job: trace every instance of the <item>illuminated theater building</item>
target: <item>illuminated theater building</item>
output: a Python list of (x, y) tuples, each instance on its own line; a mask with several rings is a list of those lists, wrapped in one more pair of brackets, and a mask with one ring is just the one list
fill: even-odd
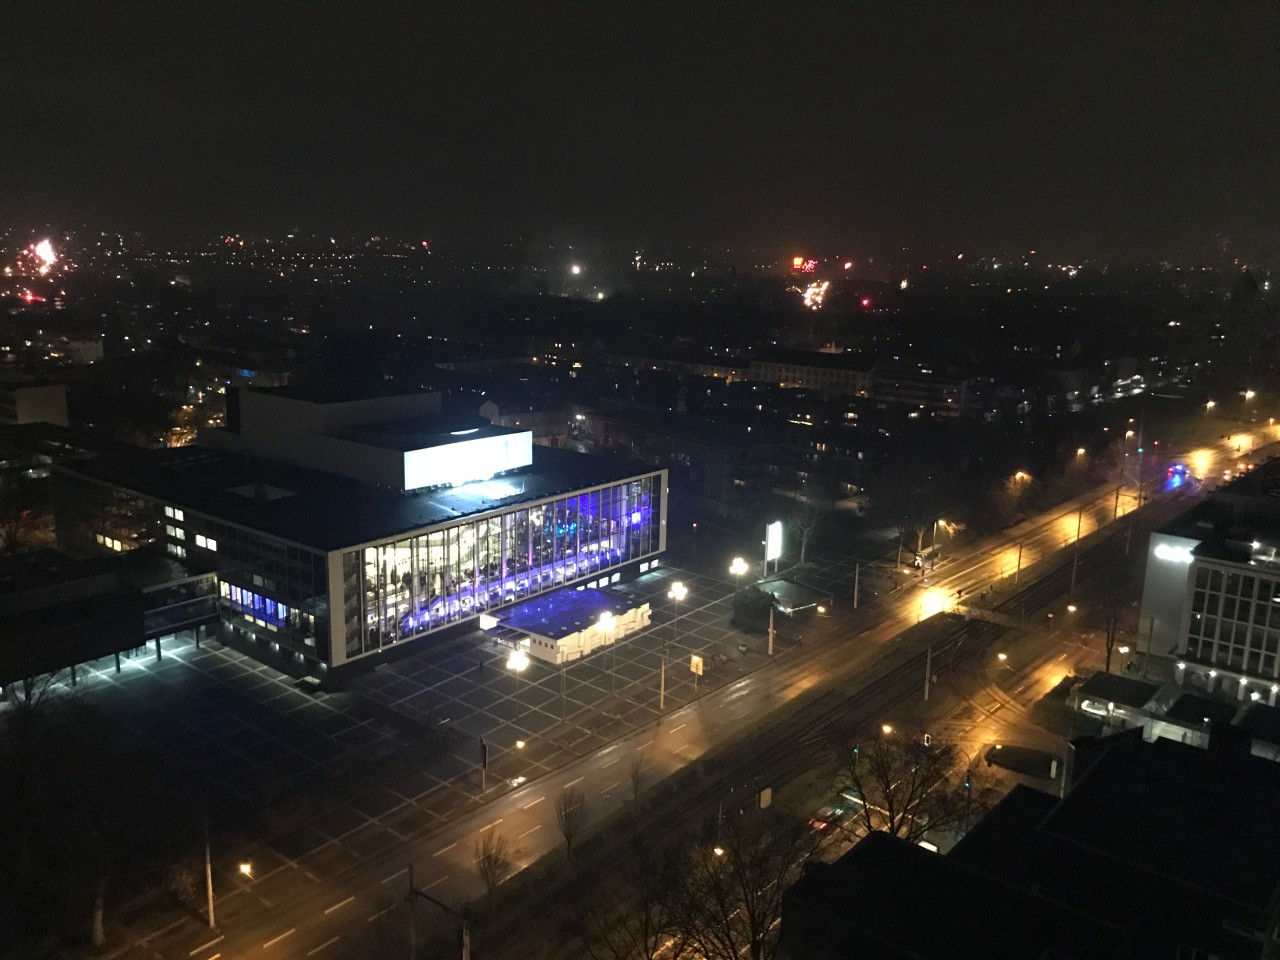
[(55, 490), (59, 546), (80, 555), (151, 546), (218, 576), (222, 620), (318, 665), (340, 668), (534, 595), (570, 585), (599, 587), (649, 568), (665, 546), (666, 470), (533, 445), (530, 432), (441, 416), (439, 394), (355, 393), (340, 388), (288, 387), (230, 392), (226, 429), (202, 434), (197, 448), (115, 451), (58, 468)]

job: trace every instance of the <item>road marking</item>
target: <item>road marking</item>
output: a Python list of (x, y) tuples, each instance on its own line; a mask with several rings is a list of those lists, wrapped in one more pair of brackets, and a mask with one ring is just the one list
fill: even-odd
[(198, 953), (215, 945), (225, 939), (225, 934), (217, 937), (195, 948), (189, 952), (188, 956), (193, 956)]
[(676, 732), (684, 728), (687, 724), (687, 722), (681, 724), (678, 726), (671, 729), (670, 732), (674, 734)]
[(442, 848), (434, 853), (432, 857), (437, 857), (450, 850), (457, 846), (457, 842), (454, 842), (445, 847)]
[(332, 906), (324, 911), (325, 915), (328, 915), (346, 905), (354, 901), (354, 895), (353, 895), (340, 902)]
[(323, 944), (306, 953), (308, 957), (313, 956), (339, 940), (339, 936), (336, 936)]
[(384, 885), (402, 875), (407, 873), (407, 867), (401, 869), (381, 880), (380, 883)]
[(617, 762), (622, 758), (616, 756), (614, 759), (610, 760), (602, 765), (602, 769), (608, 767)]
[(429, 890), (438, 885), (444, 882), (448, 879), (447, 875), (437, 879), (422, 889)]
[(536, 799), (525, 805), (522, 809), (528, 809), (537, 803), (545, 799), (545, 795)]
[(518, 835), (518, 839), (524, 838), (526, 836), (542, 828), (542, 824), (538, 824), (532, 828)]
[(498, 819), (487, 825), (479, 829), (477, 832), (484, 832), (502, 822), (504, 818), (498, 818)]
[(585, 779), (584, 775), (566, 784), (566, 788), (571, 787)]
[(641, 745), (638, 749), (643, 749), (651, 745), (655, 741), (651, 740)]
[(606, 793), (616, 787), (621, 785), (621, 781), (618, 781), (604, 788), (601, 792)]
[(734, 719), (740, 719), (746, 716), (750, 713), (750, 708), (737, 715)]
[(284, 939), (296, 932), (296, 928), (291, 928), (291, 929), (267, 942), (262, 945), (264, 949), (269, 948)]
[(379, 918), (394, 909), (394, 904), (374, 914), (367, 918), (367, 922), (371, 922)]

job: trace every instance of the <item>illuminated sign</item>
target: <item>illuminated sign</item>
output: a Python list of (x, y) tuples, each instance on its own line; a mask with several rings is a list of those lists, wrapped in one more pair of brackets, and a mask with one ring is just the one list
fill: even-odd
[(766, 552), (765, 556), (766, 562), (777, 560), (781, 557), (783, 548), (783, 526), (781, 521), (775, 521), (766, 526)]
[(703, 675), (703, 660), (701, 656), (691, 654), (690, 659), (690, 668), (691, 672), (699, 676)]
[(803, 257), (798, 256), (793, 258), (792, 263), (792, 269), (798, 271), (802, 269), (805, 261)]
[(1155, 557), (1163, 561), (1190, 564), (1194, 558), (1191, 552), (1187, 547), (1161, 543), (1157, 545), (1154, 550)]
[(530, 465), (532, 461), (532, 432), (524, 432), (472, 439), (404, 452), (404, 490), (445, 485), (457, 485), (473, 481), (488, 479), (502, 472)]

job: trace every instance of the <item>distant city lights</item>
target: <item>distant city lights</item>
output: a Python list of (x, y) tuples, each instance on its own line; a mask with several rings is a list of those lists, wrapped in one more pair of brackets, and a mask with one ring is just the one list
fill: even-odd
[(843, 269), (847, 271), (852, 269), (853, 265), (853, 261), (846, 261), (843, 265)]

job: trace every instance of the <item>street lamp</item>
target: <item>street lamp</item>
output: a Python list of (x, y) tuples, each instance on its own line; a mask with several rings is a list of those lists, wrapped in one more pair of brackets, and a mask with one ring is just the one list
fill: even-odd
[(749, 571), (749, 566), (745, 559), (739, 556), (734, 558), (731, 563), (729, 569), (729, 573), (736, 578), (736, 589), (741, 590), (741, 577)]
[(573, 264), (570, 268), (570, 273), (575, 276), (581, 275), (582, 271), (582, 267), (577, 264)]
[(515, 695), (517, 710), (517, 719), (522, 715), (519, 696), (520, 688), (520, 674), (530, 665), (530, 659), (523, 649), (516, 649), (511, 653), (506, 662), (506, 666), (516, 674), (516, 691)]
[(610, 660), (611, 694), (616, 693), (616, 646), (612, 635), (615, 624), (614, 614), (610, 611), (603, 611), (598, 618), (598, 626), (600, 630), (609, 634)]
[(1002, 662), (1007, 661), (1008, 657), (1007, 653), (1003, 652), (999, 652), (996, 658)]
[(1215, 401), (1209, 399), (1206, 403), (1206, 412), (1213, 410), (1216, 405)]
[(883, 723), (881, 727), (881, 732), (885, 735), (889, 735), (893, 733), (893, 726), (887, 723)]
[[(672, 622), (672, 630), (674, 634), (675, 624), (679, 617), (679, 605), (688, 595), (688, 590), (682, 582), (676, 581), (668, 592), (668, 598), (673, 601), (675, 612)], [(659, 709), (661, 713), (665, 708), (665, 669), (667, 658), (667, 644), (665, 636), (662, 649), (660, 671), (660, 694)]]
[(1083, 447), (1078, 447), (1076, 453), (1076, 457), (1083, 457), (1087, 450)]

